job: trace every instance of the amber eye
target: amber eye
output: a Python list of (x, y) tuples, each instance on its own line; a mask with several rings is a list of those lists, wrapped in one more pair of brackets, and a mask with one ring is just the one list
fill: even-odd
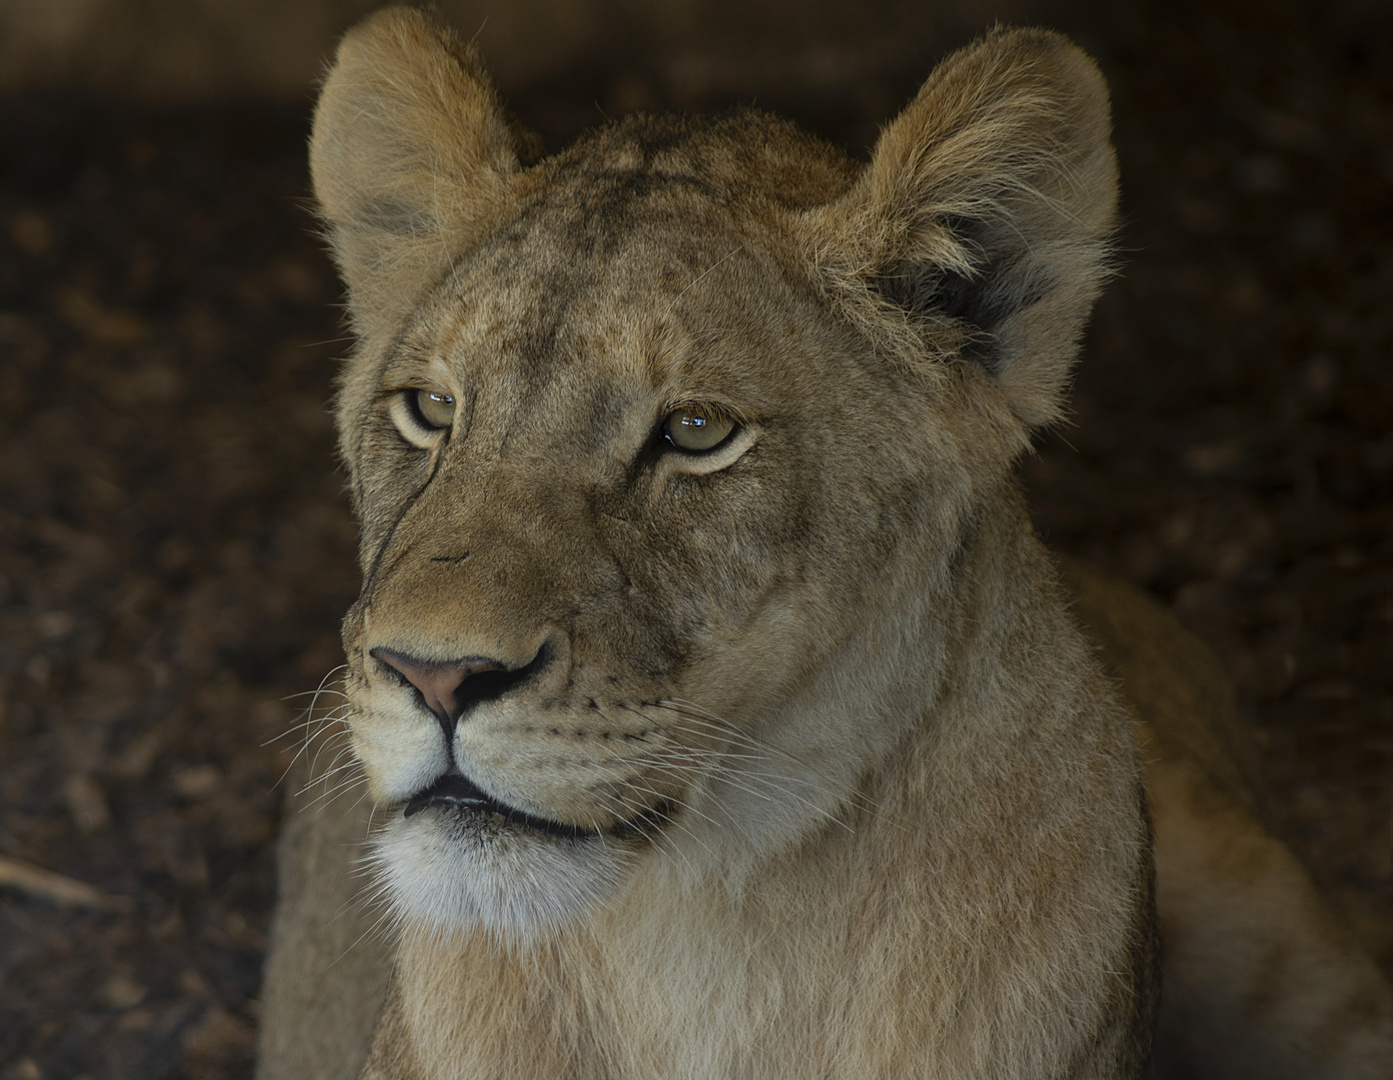
[(449, 428), (453, 423), (456, 412), (456, 402), (452, 396), (432, 390), (418, 389), (407, 393), (416, 415), (424, 426), (436, 430)]
[(737, 427), (735, 420), (716, 410), (696, 406), (674, 410), (664, 420), (661, 429), (663, 436), (671, 445), (686, 452), (699, 453), (713, 449), (723, 443)]

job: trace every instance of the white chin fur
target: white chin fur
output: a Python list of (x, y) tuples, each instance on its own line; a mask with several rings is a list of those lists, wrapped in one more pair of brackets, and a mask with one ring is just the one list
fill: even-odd
[(408, 819), (397, 817), (374, 839), (371, 860), (397, 915), (408, 922), (426, 922), (444, 931), (484, 926), (503, 936), (529, 938), (580, 917), (613, 891), (626, 869), (627, 859), (618, 842), (599, 837), (558, 838), (429, 810)]

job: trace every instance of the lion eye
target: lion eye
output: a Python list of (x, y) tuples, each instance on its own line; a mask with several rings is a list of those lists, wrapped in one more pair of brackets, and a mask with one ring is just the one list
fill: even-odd
[(451, 395), (424, 389), (418, 389), (408, 392), (414, 413), (425, 427), (436, 430), (449, 428), (453, 423), (456, 412), (456, 401)]
[(673, 446), (686, 452), (699, 453), (713, 449), (725, 441), (737, 427), (733, 419), (715, 410), (697, 407), (690, 407), (672, 411), (664, 420), (661, 429), (663, 437)]

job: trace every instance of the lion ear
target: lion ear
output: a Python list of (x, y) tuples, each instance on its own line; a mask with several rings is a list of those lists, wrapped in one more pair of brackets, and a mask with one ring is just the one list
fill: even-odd
[(933, 72), (909, 107), (881, 133), (871, 162), (846, 197), (814, 213), (814, 250), (841, 290), (852, 289), (903, 326), (905, 315), (924, 330), (915, 339), (936, 341), (983, 366), (997, 381), (1014, 414), (1029, 428), (1057, 420), (1085, 322), (1107, 272), (1108, 243), (1115, 215), (1116, 178), (1106, 85), (1093, 62), (1066, 38), (1043, 30), (998, 30), (947, 59)]
[(413, 307), (500, 208), (519, 164), (517, 135), (475, 50), (412, 8), (387, 8), (355, 26), (342, 40), (315, 111), (310, 157), (314, 189), (338, 265), (349, 287), (350, 308), (358, 331), (366, 336), (393, 327)]

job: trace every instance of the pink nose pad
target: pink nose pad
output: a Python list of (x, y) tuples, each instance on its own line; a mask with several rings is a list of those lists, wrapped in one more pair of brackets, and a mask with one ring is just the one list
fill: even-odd
[(452, 723), (463, 707), (461, 689), (469, 678), (482, 673), (504, 670), (502, 664), (482, 658), (467, 658), (443, 663), (422, 661), (387, 648), (373, 648), (369, 654), (394, 669), (419, 691), (426, 706), (444, 723)]

